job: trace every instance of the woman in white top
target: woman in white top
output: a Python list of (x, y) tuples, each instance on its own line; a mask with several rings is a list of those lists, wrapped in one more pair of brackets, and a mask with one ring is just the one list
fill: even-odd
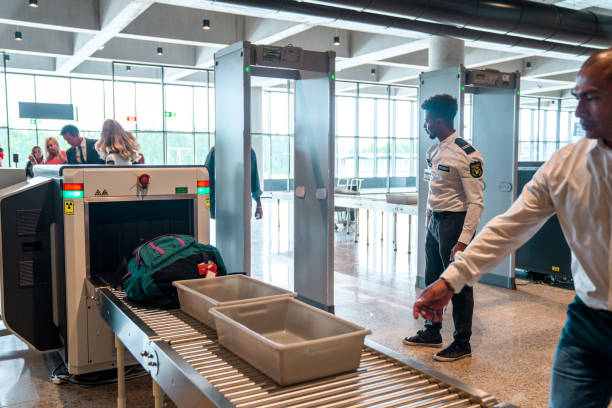
[(140, 162), (142, 156), (139, 152), (140, 147), (132, 133), (123, 129), (119, 122), (108, 118), (104, 123), (100, 139), (96, 143), (95, 147), (99, 154), (106, 164), (119, 165), (129, 165)]

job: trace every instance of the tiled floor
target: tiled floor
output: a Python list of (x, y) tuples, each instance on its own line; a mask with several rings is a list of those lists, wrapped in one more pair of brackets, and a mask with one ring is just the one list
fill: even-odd
[[(434, 349), (406, 347), (401, 342), (402, 337), (415, 333), (422, 325), (422, 320), (416, 321), (411, 317), (411, 307), (418, 292), (415, 288), (415, 254), (408, 255), (407, 217), (400, 215), (398, 221), (398, 252), (391, 249), (389, 216), (382, 232), (380, 215), (370, 217), (370, 246), (365, 241), (365, 218), (362, 214), (360, 243), (355, 244), (353, 236), (340, 232), (336, 234), (335, 250), (335, 303), (337, 315), (372, 329), (371, 339), (466, 383), (495, 395), (499, 399), (524, 407), (535, 408), (546, 406), (550, 368), (555, 345), (565, 320), (565, 308), (574, 296), (572, 291), (524, 282), (514, 291), (478, 284), (475, 289), (475, 308), (472, 343), (473, 357), (453, 363), (438, 363), (431, 359)], [(93, 388), (65, 384), (58, 386), (49, 382), (49, 371), (42, 355), (31, 351), (15, 337), (4, 333), (0, 338), (0, 407), (116, 407), (115, 385), (106, 385)], [(287, 288), (292, 288), (292, 246), (291, 215), (287, 203), (281, 202), (280, 211), (275, 202), (264, 201), (264, 219), (253, 223), (253, 276)], [(128, 382), (128, 407), (152, 407), (151, 382), (147, 377)], [(443, 335), (446, 342), (452, 339), (452, 324), (444, 324)], [(448, 322), (451, 315), (448, 309), (444, 317)], [(276, 214), (280, 214), (280, 227)]]

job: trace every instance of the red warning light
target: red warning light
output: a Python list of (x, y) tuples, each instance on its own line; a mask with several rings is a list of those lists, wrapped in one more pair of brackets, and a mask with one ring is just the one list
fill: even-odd
[(138, 175), (137, 179), (139, 187), (144, 188), (148, 188), (148, 187), (150, 183), (150, 175), (149, 175), (145, 173)]

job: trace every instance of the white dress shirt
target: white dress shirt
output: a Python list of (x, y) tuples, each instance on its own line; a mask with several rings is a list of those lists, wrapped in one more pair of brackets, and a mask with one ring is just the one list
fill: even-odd
[[(87, 162), (87, 147), (86, 138), (83, 137), (80, 145), (77, 147), (75, 149), (77, 163), (86, 164)], [(81, 161), (81, 157), (79, 149), (82, 149), (82, 152), (84, 161)]]
[(576, 292), (583, 302), (591, 308), (612, 311), (612, 150), (601, 141), (582, 138), (577, 142), (561, 148), (537, 171), (530, 182), (526, 184), (521, 195), (506, 212), (492, 219), (468, 247), (465, 252), (456, 254), (455, 260), (442, 275), (452, 286), (455, 292), (459, 292), (465, 284), (472, 285), (484, 274), (488, 272), (508, 255), (526, 242), (546, 221), (550, 216), (556, 213), (566, 239), (572, 251), (572, 271)]
[(467, 245), (474, 235), (481, 217), (484, 206), (483, 201), (483, 160), (481, 155), (476, 149), (461, 138), (455, 132), (440, 143), (435, 144), (426, 152), (427, 166), (424, 175), (425, 180), (429, 182), (429, 188), (427, 208), (427, 214), (429, 218), (431, 211), (439, 212), (443, 211), (460, 212), (467, 211), (462, 232), (458, 241)]

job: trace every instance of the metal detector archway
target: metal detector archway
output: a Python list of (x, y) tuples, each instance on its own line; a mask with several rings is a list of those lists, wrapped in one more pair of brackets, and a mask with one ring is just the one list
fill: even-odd
[[(422, 73), (420, 76), (419, 105), (430, 97), (439, 94), (449, 94), (458, 100), (458, 112), (455, 118), (455, 127), (459, 135), (463, 137), (464, 123), (464, 102), (466, 93), (472, 94), (472, 142), (484, 158), (484, 208), (479, 225), (478, 232), (493, 217), (506, 211), (517, 197), (516, 185), (517, 173), (520, 77), (520, 73), (505, 73), (494, 70), (466, 69), (460, 66)], [(425, 267), (424, 243), (425, 239), (425, 211), (427, 206), (428, 184), (423, 178), (426, 164), (424, 158), (427, 151), (433, 143), (423, 128), (425, 113), (421, 110), (419, 116), (419, 159), (418, 200), (419, 230), (417, 287), (425, 287), (424, 271)], [(515, 256), (511, 254), (489, 273), (483, 276), (480, 281), (485, 283), (515, 289), (515, 276), (514, 272)]]
[(251, 76), (257, 76), (295, 80), (294, 215), (294, 289), (301, 299), (327, 310), (333, 310), (333, 200), (335, 141), (334, 134), (335, 52), (314, 52), (291, 46), (279, 47), (239, 42), (215, 53), (215, 109), (216, 131), (215, 163), (216, 211), (216, 241), (230, 272), (244, 271), (250, 274), (251, 251), (250, 238), (251, 234), (250, 161), (251, 137), (250, 110)]

